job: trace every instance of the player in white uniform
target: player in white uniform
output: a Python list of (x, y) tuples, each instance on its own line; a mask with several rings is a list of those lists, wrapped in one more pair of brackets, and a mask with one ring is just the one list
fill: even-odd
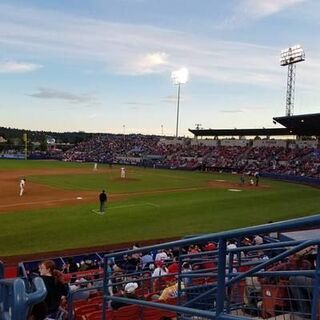
[(120, 176), (121, 178), (125, 178), (126, 176), (125, 168), (123, 166), (120, 171)]
[(24, 192), (26, 179), (24, 178), (20, 180), (20, 185), (19, 183), (20, 189), (20, 196), (22, 196)]
[(97, 168), (98, 164), (96, 163), (94, 163), (93, 171), (97, 171)]

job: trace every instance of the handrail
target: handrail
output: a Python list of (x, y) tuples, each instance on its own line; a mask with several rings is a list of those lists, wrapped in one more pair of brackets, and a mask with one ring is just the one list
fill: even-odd
[(126, 250), (110, 253), (104, 255), (104, 262), (106, 263), (108, 258), (121, 256), (125, 254), (130, 254), (147, 252), (152, 250), (161, 249), (166, 249), (174, 247), (182, 246), (186, 246), (195, 243), (199, 243), (207, 241), (219, 241), (221, 237), (223, 239), (227, 239), (238, 238), (245, 235), (247, 236), (266, 233), (275, 232), (279, 232), (289, 230), (298, 229), (304, 227), (311, 227), (320, 226), (320, 213), (311, 216), (299, 218), (277, 222), (264, 224), (245, 228), (235, 229), (227, 231), (208, 234), (194, 237), (186, 239), (178, 240), (156, 245), (143, 247), (142, 248)]
[[(218, 272), (217, 281), (212, 288), (209, 284), (205, 292), (201, 292), (194, 298), (189, 299), (183, 306), (175, 307), (170, 307), (170, 310), (178, 312), (176, 308), (181, 308), (179, 312), (183, 313), (193, 309), (195, 313), (191, 314), (201, 316), (203, 310), (195, 309), (191, 307), (194, 302), (198, 301), (202, 298), (209, 297), (214, 293), (215, 305), (213, 301), (214, 311), (210, 316), (217, 318), (221, 316), (228, 318), (230, 316), (225, 314), (229, 308), (225, 306), (226, 294), (226, 287), (231, 288), (232, 285), (247, 277), (259, 274), (263, 275), (263, 270), (268, 266), (282, 260), (291, 255), (303, 249), (312, 245), (320, 245), (320, 238), (315, 240), (278, 242), (274, 243), (245, 247), (239, 247), (235, 249), (226, 249), (226, 243), (228, 239), (240, 239), (241, 237), (274, 232), (279, 232), (310, 227), (314, 227), (320, 224), (320, 214), (312, 216), (250, 227), (204, 235), (194, 237), (152, 246), (111, 253), (104, 256), (104, 265), (106, 266), (109, 259), (118, 257), (125, 254), (129, 255), (137, 253), (142, 253), (158, 249), (179, 248), (190, 245), (214, 241), (219, 243), (218, 249), (213, 251), (186, 255), (179, 250), (179, 262), (183, 261), (183, 258), (188, 259), (196, 258), (202, 255), (211, 255), (212, 260), (218, 257)], [(233, 255), (242, 251), (266, 250), (275, 249), (282, 249), (277, 256), (267, 260), (262, 260), (258, 265), (254, 266), (248, 271), (232, 275)], [(120, 297), (111, 297), (107, 292), (109, 276), (104, 268), (104, 284), (103, 315), (103, 319), (105, 319), (107, 302), (111, 300), (124, 299)], [(180, 282), (182, 278), (189, 275), (181, 273), (181, 268), (179, 268), (178, 279), (178, 286), (179, 290), (178, 297), (182, 294), (179, 292), (186, 292), (186, 289), (181, 290)], [(148, 302), (132, 301), (128, 303), (155, 307), (159, 305)], [(320, 278), (319, 274), (313, 277)], [(229, 254), (229, 262), (226, 260)], [(209, 314), (205, 315), (209, 318)]]
[(4, 265), (2, 261), (0, 259), (0, 279), (3, 279), (4, 277)]

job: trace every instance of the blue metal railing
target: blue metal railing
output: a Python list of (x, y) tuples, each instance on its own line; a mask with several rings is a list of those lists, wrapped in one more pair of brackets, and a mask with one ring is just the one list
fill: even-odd
[[(158, 249), (180, 248), (201, 243), (210, 242), (218, 242), (219, 246), (214, 259), (218, 258), (218, 266), (217, 281), (206, 290), (190, 300), (185, 302), (179, 306), (171, 306), (165, 305), (160, 307), (172, 311), (195, 316), (205, 317), (209, 319), (218, 318), (227, 318), (231, 319), (236, 316), (227, 313), (230, 308), (228, 300), (226, 288), (230, 288), (234, 285), (247, 277), (254, 276), (268, 276), (262, 273), (265, 268), (311, 245), (319, 246), (320, 242), (320, 235), (318, 240), (298, 241), (289, 241), (285, 243), (278, 242), (257, 246), (245, 247), (228, 250), (226, 244), (229, 239), (237, 239), (258, 234), (267, 234), (271, 232), (280, 232), (297, 229), (312, 227), (320, 225), (320, 214), (302, 218), (252, 227), (205, 235), (147, 247), (119, 252), (105, 255), (104, 260), (106, 266), (108, 259), (114, 259), (121, 256), (147, 252)], [(261, 261), (258, 265), (254, 266), (246, 272), (234, 274), (230, 273), (230, 265), (227, 264), (227, 256), (231, 257), (241, 251), (252, 251), (257, 250), (264, 250), (281, 249), (280, 253), (270, 259)], [(108, 290), (110, 276), (106, 271), (104, 274), (104, 298), (103, 303), (102, 318), (106, 320), (106, 309), (109, 301), (120, 301), (143, 306), (156, 307), (160, 309), (159, 304), (144, 301), (136, 300), (128, 302), (126, 298), (110, 296)], [(202, 299), (209, 296), (212, 297), (212, 311), (206, 311), (188, 307), (197, 302), (197, 306)], [(314, 277), (314, 287), (315, 288), (319, 287), (319, 263)], [(317, 305), (314, 299), (312, 306), (312, 319), (316, 318)], [(180, 278), (188, 276), (188, 274), (181, 274), (179, 269), (178, 280), (178, 284), (182, 283)], [(188, 289), (180, 289), (178, 296), (183, 296)], [(182, 262), (184, 258), (181, 254), (180, 249), (179, 261)], [(314, 289), (314, 296), (316, 298), (319, 293)]]
[(2, 261), (0, 261), (0, 280), (4, 278), (4, 265)]
[[(147, 307), (171, 311), (177, 313), (181, 320), (189, 316), (197, 316), (206, 319), (238, 319), (244, 315), (239, 312), (236, 314), (232, 313), (243, 306), (243, 301), (232, 297), (233, 289), (249, 278), (254, 277), (267, 280), (273, 277), (289, 278), (302, 276), (312, 279), (312, 301), (310, 301), (310, 316), (312, 320), (317, 320), (320, 282), (320, 234), (319, 239), (278, 242), (252, 246), (245, 246), (228, 249), (227, 242), (232, 239), (237, 239), (258, 234), (267, 234), (271, 232), (280, 232), (297, 229), (304, 229), (320, 225), (320, 215), (312, 216), (258, 226), (199, 236), (141, 248), (110, 253), (104, 256), (103, 303), (101, 314), (103, 320), (108, 319), (106, 309), (110, 302), (114, 301), (138, 305), (143, 309)], [(126, 255), (149, 252), (160, 249), (173, 249), (177, 249), (179, 266), (176, 276), (178, 287), (177, 305), (141, 300), (128, 299), (120, 296), (111, 295), (109, 289), (112, 285), (112, 274), (107, 269), (108, 261), (114, 261)], [(32, 279), (36, 291), (29, 292), (24, 280), (20, 278), (7, 280), (3, 279), (3, 266), (0, 262), (0, 320), (22, 320), (26, 319), (29, 307), (44, 299), (46, 291), (43, 281), (39, 278)], [(316, 248), (316, 268), (312, 270), (266, 271), (267, 267), (271, 266), (278, 262), (282, 262), (287, 258), (312, 245)], [(204, 244), (210, 242), (215, 242), (219, 244), (216, 250), (190, 254), (185, 253), (185, 247), (192, 245)], [(205, 262), (212, 262), (213, 267), (183, 273), (181, 266), (186, 261), (195, 265)], [(119, 283), (121, 285), (133, 281), (140, 282), (142, 273), (124, 274)], [(257, 252), (277, 252), (266, 260), (258, 258)], [(190, 278), (192, 284), (188, 286), (182, 285), (185, 278)], [(192, 283), (198, 278), (204, 280), (203, 284)], [(70, 306), (68, 317), (71, 320), (73, 316)], [(240, 271), (241, 267), (249, 267), (244, 271)], [(93, 289), (100, 289), (99, 285)], [(150, 282), (156, 279), (151, 277)]]
[(23, 279), (18, 278), (6, 280), (7, 279), (0, 279), (0, 320), (23, 320), (27, 319), (28, 312), (30, 307), (35, 304), (43, 300), (47, 292), (43, 280), (38, 277), (33, 280), (33, 284), (35, 288), (35, 292), (27, 293), (27, 292), (25, 283)]

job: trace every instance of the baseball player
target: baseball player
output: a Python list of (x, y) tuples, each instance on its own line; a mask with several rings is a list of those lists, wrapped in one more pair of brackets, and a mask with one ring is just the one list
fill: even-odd
[(120, 171), (120, 176), (121, 178), (125, 178), (126, 176), (125, 168), (123, 166)]
[(20, 196), (22, 196), (24, 192), (26, 180), (25, 178), (24, 178), (20, 180), (20, 185), (19, 183), (20, 191)]

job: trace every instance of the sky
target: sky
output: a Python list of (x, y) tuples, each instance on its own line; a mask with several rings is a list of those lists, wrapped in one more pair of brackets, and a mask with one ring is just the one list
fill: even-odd
[(272, 117), (285, 115), (287, 68), (279, 65), (280, 50), (299, 44), (305, 49), (306, 61), (296, 64), (296, 78), (294, 114), (319, 113), (320, 106), (320, 0), (70, 0), (0, 0), (0, 126), (24, 129), (51, 131), (79, 131), (109, 133), (175, 135), (176, 127), (178, 86), (171, 81), (171, 73), (181, 68), (189, 69), (189, 81), (180, 87), (179, 136), (192, 136), (188, 129), (199, 125), (203, 128), (273, 128)]

